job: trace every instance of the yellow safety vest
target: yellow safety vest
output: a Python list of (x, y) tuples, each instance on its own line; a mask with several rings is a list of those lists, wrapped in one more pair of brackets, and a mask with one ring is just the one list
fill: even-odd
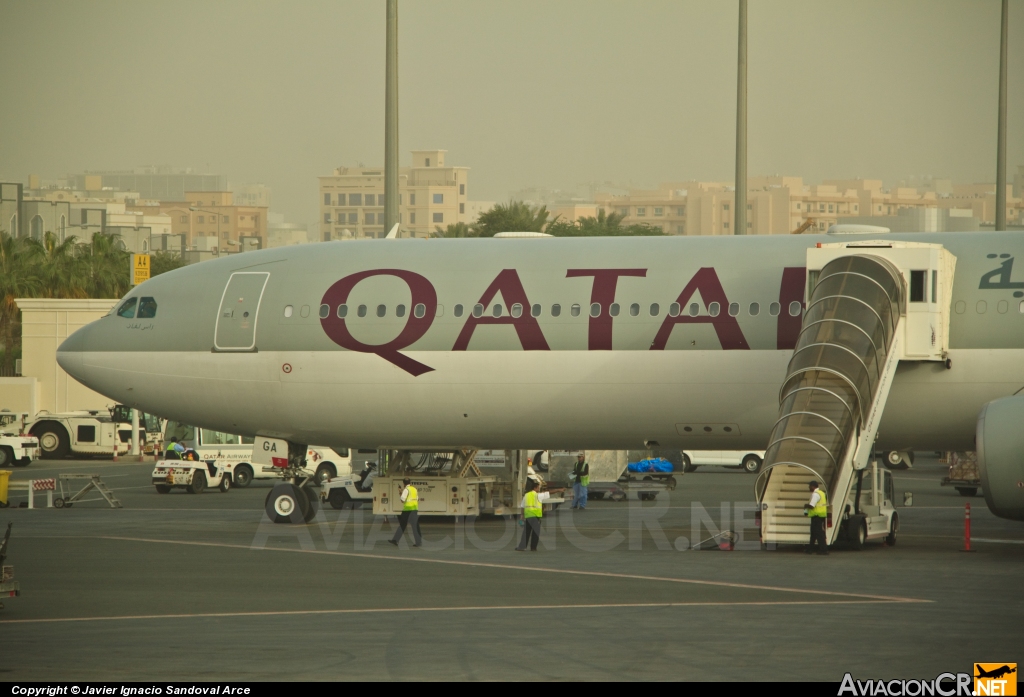
[(418, 492), (416, 488), (409, 484), (406, 488), (408, 495), (402, 509), (405, 511), (418, 511)]
[(824, 518), (827, 517), (827, 497), (823, 488), (819, 487), (814, 491), (819, 494), (819, 503), (809, 511), (809, 517), (820, 517)]
[[(581, 486), (588, 487), (590, 479), (589, 468), (588, 469), (588, 474), (579, 476), (578, 481)], [(582, 472), (583, 466), (587, 466), (586, 461), (579, 468)]]
[(523, 514), (524, 518), (541, 518), (543, 514), (542, 504), (537, 493), (531, 490), (525, 494), (525, 505)]

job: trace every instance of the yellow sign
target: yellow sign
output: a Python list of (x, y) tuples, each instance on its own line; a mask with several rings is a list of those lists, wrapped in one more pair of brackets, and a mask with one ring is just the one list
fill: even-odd
[(974, 663), (974, 694), (979, 696), (1013, 696), (1017, 694), (1017, 663)]
[(151, 274), (150, 265), (151, 258), (149, 254), (131, 254), (131, 265), (132, 285), (138, 285), (150, 279)]

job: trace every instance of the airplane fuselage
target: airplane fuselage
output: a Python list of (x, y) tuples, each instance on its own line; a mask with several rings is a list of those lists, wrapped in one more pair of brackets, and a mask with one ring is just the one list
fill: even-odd
[[(640, 448), (646, 444), (693, 449), (763, 449), (778, 413), (778, 394), (801, 323), (807, 247), (855, 240), (850, 236), (793, 236), (542, 239), (389, 240), (302, 245), (237, 255), (166, 273), (132, 290), (125, 300), (152, 298), (157, 306), (151, 317), (120, 317), (116, 311), (74, 334), (59, 350), (59, 362), (72, 376), (112, 399), (166, 417), (224, 431), (273, 436), (304, 443), (444, 449), (453, 447)], [(885, 235), (883, 239), (941, 243), (957, 258), (950, 313), (949, 368), (938, 362), (905, 363), (899, 368), (880, 429), (879, 447), (886, 449), (973, 450), (975, 422), (982, 404), (1024, 389), (1024, 269), (1013, 270), (1013, 259), (1024, 256), (1024, 237), (1017, 233), (964, 233)]]

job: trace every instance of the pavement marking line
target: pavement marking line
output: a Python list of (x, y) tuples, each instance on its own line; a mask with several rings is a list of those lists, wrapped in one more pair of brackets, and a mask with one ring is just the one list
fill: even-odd
[[(963, 540), (963, 535), (939, 535), (917, 534), (901, 534), (900, 537), (925, 538), (959, 540)], [(978, 542), (1010, 544), (1024, 545), (1024, 540), (1018, 540), (972, 537), (971, 542)]]
[(925, 599), (832, 591), (814, 590), (719, 581), (650, 576), (634, 574), (525, 566), (519, 565), (396, 556), (322, 550), (308, 550), (271, 547), (254, 548), (248, 545), (221, 543), (98, 535), (88, 538), (99, 539), (240, 549), (251, 551), (270, 551), (338, 556), (384, 560), (401, 561), (536, 572), (585, 576), (592, 576), (712, 586), (841, 597), (890, 602), (917, 603), (930, 603), (935, 601)]
[[(701, 602), (628, 603), (551, 605), (454, 606), (450, 607), (370, 608), (315, 610), (227, 612), (219, 613), (196, 613), (77, 617), (0, 620), (0, 625), (10, 624), (51, 623), (125, 620), (174, 619), (293, 616), (302, 615), (400, 613), (422, 612), (538, 610), (671, 608), (676, 607), (753, 606), (821, 605), (821, 601), (707, 601)], [(831, 605), (899, 604), (905, 601), (871, 600), (838, 600), (827, 602)]]

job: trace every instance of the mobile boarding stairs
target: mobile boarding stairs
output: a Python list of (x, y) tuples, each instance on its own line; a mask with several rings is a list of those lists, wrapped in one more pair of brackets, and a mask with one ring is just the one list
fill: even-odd
[(827, 491), (829, 506), (826, 534), (829, 545), (837, 540), (851, 490), (869, 464), (883, 411), (899, 361), (947, 361), (950, 302), (956, 258), (939, 244), (860, 240), (855, 242), (821, 243), (807, 251), (807, 279), (802, 327), (780, 393), (779, 417), (773, 429), (755, 491), (761, 510), (761, 535), (764, 545), (808, 543), (810, 523), (802, 508), (809, 498), (808, 482), (815, 480)]

